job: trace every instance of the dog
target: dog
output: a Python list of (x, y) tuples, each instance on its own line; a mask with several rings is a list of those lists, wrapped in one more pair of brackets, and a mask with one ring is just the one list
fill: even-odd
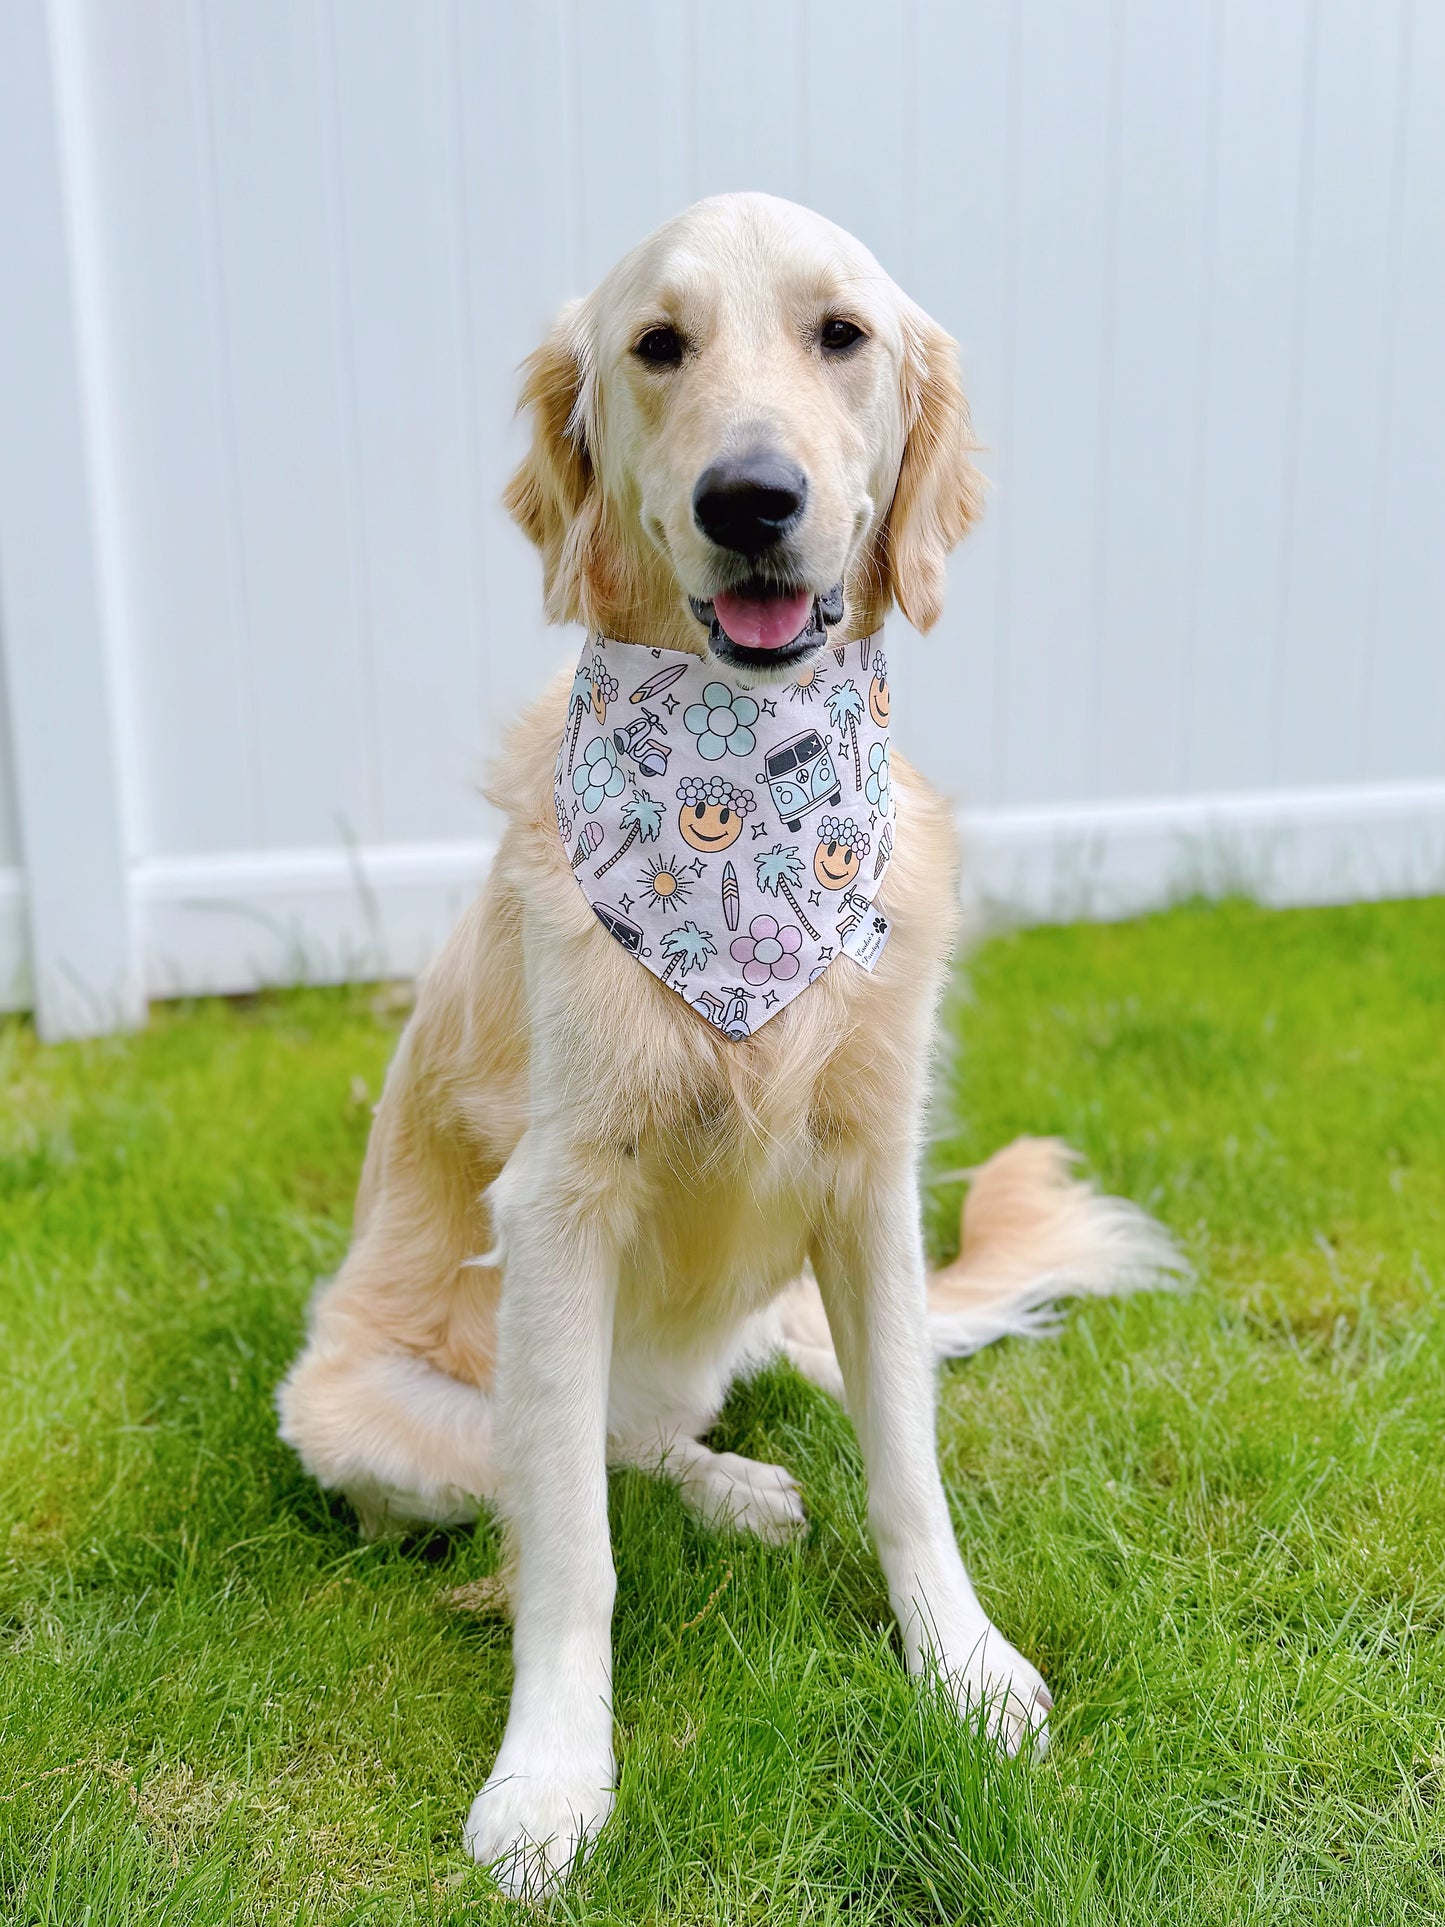
[[(651, 1468), (708, 1524), (783, 1542), (806, 1529), (797, 1487), (786, 1470), (712, 1450), (704, 1441), (733, 1380), (778, 1354), (847, 1407), (865, 1457), (871, 1527), (910, 1671), (935, 1683), (1008, 1752), (1045, 1746), (1051, 1698), (1038, 1670), (991, 1624), (960, 1557), (935, 1463), (934, 1361), (1040, 1325), (1051, 1299), (1153, 1283), (1176, 1264), (1167, 1236), (1137, 1208), (1078, 1181), (1058, 1143), (1021, 1139), (979, 1169), (967, 1194), (960, 1259), (928, 1279), (920, 1230), (918, 1175), (935, 1013), (956, 933), (957, 855), (951, 811), (901, 759), (892, 759), (893, 858), (872, 903), (890, 934), (871, 971), (840, 955), (761, 1025), (727, 1027), (640, 963), (580, 888), (558, 825), (570, 689), (565, 675), (511, 729), (489, 791), (507, 823), (488, 881), (423, 982), (376, 1110), (346, 1262), (313, 1302), (306, 1346), (278, 1394), (281, 1433), (322, 1485), (347, 1495), (367, 1532), (468, 1521), (492, 1504), (506, 1521), (515, 1678), (503, 1743), (464, 1826), (467, 1847), (513, 1895), (545, 1892), (593, 1841), (613, 1805), (610, 1623), (615, 1587), (605, 1499), (608, 1465)], [(805, 691), (835, 650), (867, 646), (894, 605), (922, 632), (940, 615), (948, 554), (980, 512), (981, 489), (955, 345), (847, 234), (812, 212), (764, 195), (707, 199), (656, 231), (562, 317), (524, 370), (531, 445), (507, 491), (507, 507), (541, 554), (546, 613), (647, 662), (671, 650), (751, 693), (748, 714)], [(660, 707), (634, 736), (661, 759), (680, 732)]]

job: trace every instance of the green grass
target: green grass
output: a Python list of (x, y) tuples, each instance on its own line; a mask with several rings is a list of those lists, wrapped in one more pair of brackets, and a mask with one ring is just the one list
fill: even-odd
[[(551, 1913), (565, 1921), (1098, 1923), (1423, 1922), (1445, 1914), (1445, 1450), (1445, 900), (1314, 913), (1188, 908), (1132, 925), (1033, 931), (985, 947), (950, 1021), (963, 1040), (955, 1086), (940, 1108), (939, 1171), (974, 1161), (1020, 1130), (1064, 1133), (1105, 1180), (1170, 1223), (1199, 1270), (1190, 1292), (1074, 1308), (1056, 1342), (1003, 1345), (944, 1376), (940, 1435), (958, 1530), (986, 1603), (1056, 1692), (1055, 1748), (1041, 1765), (1001, 1763), (904, 1678), (864, 1526), (858, 1454), (837, 1410), (782, 1369), (738, 1391), (722, 1420), (724, 1442), (796, 1469), (814, 1522), (806, 1544), (785, 1554), (704, 1536), (668, 1492), (633, 1475), (613, 1480), (620, 1805), (593, 1859)], [(475, 1922), (509, 1914), (460, 1854), (459, 1824), (501, 1734), (509, 1675), (505, 1625), (448, 1608), (444, 1592), (493, 1570), (493, 1531), (366, 1548), (275, 1439), (270, 1394), (297, 1343), (308, 1290), (340, 1257), (372, 1102), (401, 1017), (393, 999), (360, 989), (158, 1010), (141, 1037), (44, 1050), (20, 1021), (0, 1028), (0, 1914), (5, 1923)], [(957, 1188), (930, 1194), (930, 1233), (947, 1249)]]

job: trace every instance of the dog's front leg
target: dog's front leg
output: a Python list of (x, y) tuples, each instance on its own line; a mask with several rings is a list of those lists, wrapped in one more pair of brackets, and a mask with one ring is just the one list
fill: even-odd
[(563, 1875), (608, 1817), (613, 1801), (610, 1626), (615, 1583), (608, 1528), (605, 1456), (608, 1381), (619, 1244), (627, 1209), (627, 1172), (613, 1170), (609, 1154), (570, 1144), (561, 1133), (534, 1128), (523, 1139), (488, 1196), (506, 1268), (499, 1312), (495, 1399), (501, 1502), (511, 1539), (514, 1681), (506, 1729), (493, 1771), (469, 1812), (464, 1838), (473, 1858), (492, 1865), (506, 1892), (536, 1896)]
[(915, 1173), (905, 1157), (890, 1166), (848, 1172), (813, 1257), (844, 1379), (848, 1409), (859, 1435), (869, 1483), (869, 1520), (912, 1672), (941, 1674), (967, 1716), (983, 1708), (989, 1730), (1008, 1753), (1016, 1752), (1030, 1732), (1043, 1743), (1051, 1700), (1038, 1672), (997, 1632), (980, 1604), (957, 1548), (937, 1465), (933, 1363), (926, 1327), (926, 1273), (919, 1226)]

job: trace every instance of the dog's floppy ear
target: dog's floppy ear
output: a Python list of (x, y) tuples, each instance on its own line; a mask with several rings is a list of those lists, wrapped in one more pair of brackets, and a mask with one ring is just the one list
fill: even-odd
[(937, 620), (943, 605), (946, 558), (982, 510), (982, 480), (970, 457), (974, 449), (969, 411), (961, 386), (957, 343), (918, 309), (905, 316), (904, 406), (907, 436), (897, 483), (885, 530), (884, 555), (888, 584), (899, 609), (918, 630), (927, 632)]
[(580, 617), (577, 525), (597, 489), (585, 417), (584, 386), (589, 375), (587, 338), (580, 301), (563, 310), (546, 341), (526, 359), (518, 412), (530, 413), (532, 434), (529, 451), (509, 481), (503, 499), (509, 512), (543, 558), (546, 612), (552, 621), (565, 622)]

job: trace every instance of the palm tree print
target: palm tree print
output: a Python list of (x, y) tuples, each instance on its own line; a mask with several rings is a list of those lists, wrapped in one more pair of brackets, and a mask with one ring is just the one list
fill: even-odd
[(705, 965), (716, 953), (716, 945), (711, 935), (689, 920), (684, 925), (669, 932), (661, 940), (660, 949), (669, 960), (661, 975), (661, 981), (666, 984), (679, 966), (684, 977)]
[(644, 791), (634, 788), (630, 801), (621, 808), (620, 821), (627, 826), (627, 835), (619, 847), (594, 873), (594, 878), (600, 877), (620, 859), (640, 836), (645, 840), (657, 840), (664, 817), (664, 807)]
[(755, 855), (758, 888), (763, 892), (781, 896), (787, 901), (801, 925), (815, 941), (819, 940), (819, 933), (807, 918), (794, 893), (803, 884), (803, 864), (796, 849), (780, 844), (769, 851)]
[(579, 667), (574, 676), (569, 702), (569, 710), (573, 718), (568, 748), (566, 769), (569, 777), (573, 767), (577, 745), (583, 720), (592, 704), (593, 687), (590, 675)]
[(850, 678), (843, 683), (834, 686), (829, 696), (827, 705), (830, 719), (851, 750), (855, 768), (855, 788), (861, 792), (863, 785), (861, 758), (858, 735), (858, 725), (866, 706), (863, 697)]

